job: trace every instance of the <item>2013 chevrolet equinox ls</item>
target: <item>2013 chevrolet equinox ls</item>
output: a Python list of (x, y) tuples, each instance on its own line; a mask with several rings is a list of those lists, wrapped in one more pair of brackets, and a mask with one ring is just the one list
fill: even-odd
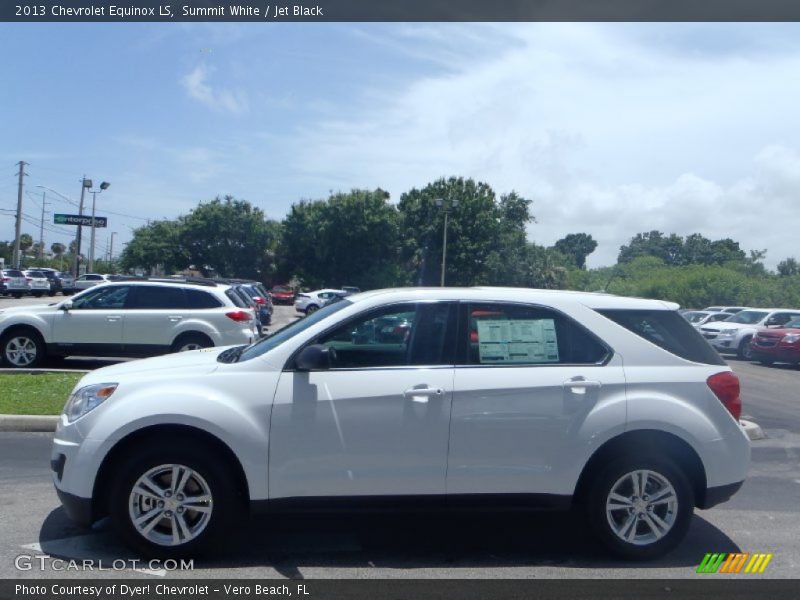
[(406, 289), (366, 292), (340, 300), (249, 346), (205, 349), (108, 367), (86, 374), (71, 394), (60, 420), (51, 454), (55, 486), (70, 517), (87, 524), (107, 514), (124, 541), (146, 555), (195, 554), (223, 539), (247, 509), (380, 505), (384, 507), (482, 505), (489, 499), (506, 508), (581, 507), (599, 538), (615, 553), (632, 558), (652, 558), (672, 549), (686, 533), (694, 507), (707, 508), (726, 500), (741, 486), (748, 468), (750, 445), (737, 420), (741, 410), (738, 379), (695, 329), (669, 303), (599, 294), (502, 288)]

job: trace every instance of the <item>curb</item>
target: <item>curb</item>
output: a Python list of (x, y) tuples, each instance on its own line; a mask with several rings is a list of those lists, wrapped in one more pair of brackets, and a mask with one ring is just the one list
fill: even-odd
[(751, 441), (767, 438), (760, 426), (754, 422), (742, 419), (741, 418), (740, 424)]
[(0, 368), (0, 374), (31, 374), (54, 373), (81, 373), (85, 374), (91, 372), (90, 370), (68, 369), (35, 368), (31, 369), (7, 368)]
[(0, 415), (0, 431), (7, 432), (51, 432), (55, 431), (57, 425), (60, 420), (60, 416), (40, 415)]

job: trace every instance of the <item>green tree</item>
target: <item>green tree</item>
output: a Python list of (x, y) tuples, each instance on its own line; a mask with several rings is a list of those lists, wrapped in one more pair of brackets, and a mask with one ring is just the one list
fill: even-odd
[(794, 257), (790, 257), (785, 259), (778, 264), (777, 267), (778, 274), (782, 277), (789, 277), (794, 276), (800, 274), (800, 266), (797, 261)]
[(26, 233), (20, 234), (20, 250), (22, 254), (26, 253), (28, 249), (32, 248), (34, 241), (31, 235)]
[(422, 285), (438, 285), (441, 278), (441, 262), (445, 211), (436, 201), (440, 198), (449, 209), (448, 218), (446, 280), (447, 285), (472, 285), (488, 283), (510, 285), (525, 279), (525, 267), (520, 261), (525, 255), (525, 225), (534, 219), (530, 214), (530, 202), (514, 193), (504, 196), (498, 201), (490, 185), (469, 179), (451, 177), (437, 180), (421, 189), (413, 189), (402, 195), (398, 207), (400, 212), (401, 258), (410, 283)]
[(366, 289), (395, 285), (400, 277), (397, 261), (398, 235), (398, 211), (389, 201), (389, 194), (382, 189), (371, 190), (361, 190), (332, 194), (327, 200), (313, 201), (302, 201), (293, 205), (282, 225), (280, 263), (279, 271), (285, 280), (294, 275), (311, 287), (353, 285)]
[(52, 246), (49, 248), (55, 257), (60, 259), (64, 254), (66, 250), (66, 246), (62, 243), (57, 242), (50, 245)]
[(570, 258), (577, 268), (582, 269), (586, 269), (586, 257), (593, 252), (597, 247), (597, 243), (590, 234), (582, 233), (576, 234), (569, 234), (555, 243), (554, 248), (566, 257)]
[(191, 264), (206, 275), (213, 271), (220, 276), (231, 277), (253, 278), (264, 281), (270, 278), (275, 268), (275, 249), (277, 242), (277, 224), (268, 222), (262, 210), (246, 201), (227, 196), (223, 199), (217, 198), (210, 202), (200, 204), (187, 215), (179, 219), (178, 236), (179, 245)]
[(158, 264), (163, 265), (166, 272), (170, 273), (184, 268), (189, 264), (189, 260), (185, 252), (180, 247), (179, 239), (180, 225), (179, 221), (165, 220), (159, 220), (133, 230), (133, 237), (123, 250), (119, 260), (119, 265), (122, 270), (131, 270), (139, 268), (149, 271)]

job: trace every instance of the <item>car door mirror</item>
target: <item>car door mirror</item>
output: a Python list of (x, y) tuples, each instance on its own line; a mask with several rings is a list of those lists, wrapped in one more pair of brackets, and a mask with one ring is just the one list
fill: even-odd
[(296, 369), (300, 371), (305, 371), (326, 370), (331, 368), (336, 358), (336, 354), (334, 349), (320, 344), (314, 344), (304, 348), (297, 356), (295, 360)]
[(62, 302), (62, 304), (58, 307), (62, 310), (66, 312), (72, 309), (73, 308), (73, 304), (71, 300), (69, 300)]

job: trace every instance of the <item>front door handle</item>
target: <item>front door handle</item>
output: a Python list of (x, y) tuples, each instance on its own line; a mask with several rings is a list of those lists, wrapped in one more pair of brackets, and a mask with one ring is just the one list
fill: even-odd
[(602, 383), (600, 381), (588, 380), (582, 377), (576, 377), (563, 382), (562, 386), (566, 391), (567, 389), (575, 394), (586, 394), (587, 389), (598, 389), (602, 387)]
[(444, 392), (441, 388), (419, 387), (414, 387), (406, 390), (403, 394), (404, 398), (409, 398), (414, 402), (423, 403), (427, 403), (430, 397), (442, 396)]
[(122, 318), (119, 316), (107, 316), (107, 321), (110, 322), (116, 322), (120, 320)]
[(168, 319), (172, 322), (177, 322), (181, 320), (182, 318), (182, 316), (180, 316), (173, 315), (168, 317)]

